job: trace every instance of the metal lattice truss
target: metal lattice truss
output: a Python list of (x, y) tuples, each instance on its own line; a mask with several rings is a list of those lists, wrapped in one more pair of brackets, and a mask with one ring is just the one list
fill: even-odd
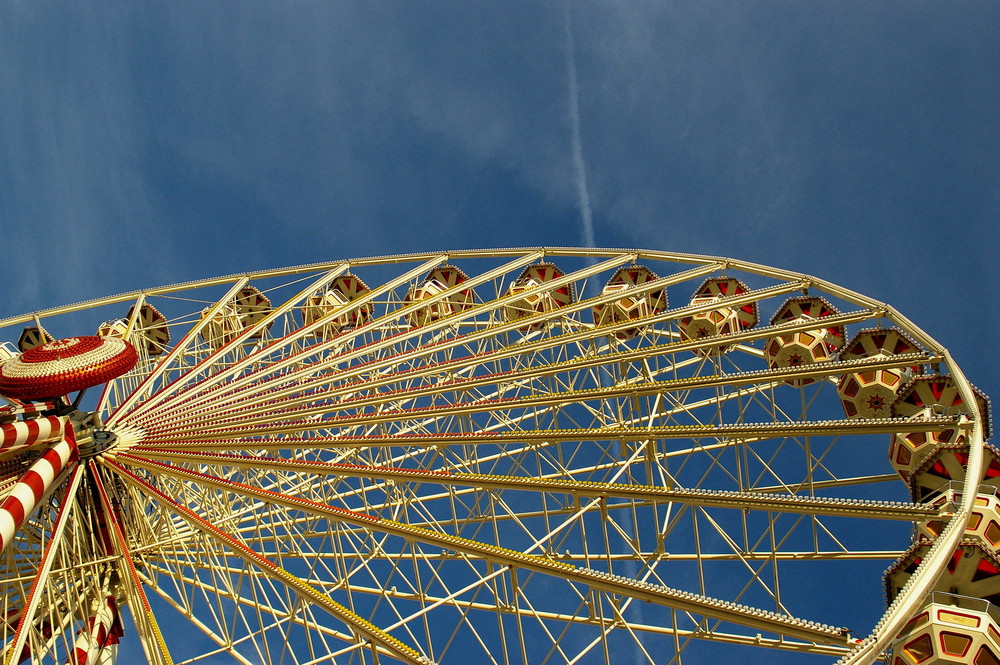
[[(846, 418), (835, 387), (843, 374), (918, 367), (951, 375), (971, 405), (971, 389), (945, 349), (888, 306), (815, 278), (721, 258), (636, 251), (540, 249), (459, 252), (374, 258), (261, 272), (150, 289), (0, 321), (12, 341), (28, 326), (62, 337), (102, 331), (129, 339), (141, 355), (136, 368), (88, 397), (116, 442), (69, 465), (0, 556), (0, 633), (4, 662), (68, 663), (76, 645), (95, 662), (112, 662), (110, 607), (123, 608), (123, 642), (139, 643), (149, 662), (328, 663), (679, 663), (744, 648), (778, 650), (783, 661), (813, 655), (870, 663), (940, 571), (952, 528), (884, 616), (880, 572), (907, 548), (914, 521), (963, 517), (969, 506), (915, 505), (885, 457), (892, 433), (963, 428), (974, 443), (968, 473), (980, 473), (983, 426), (974, 414), (944, 412), (922, 420)], [(751, 325), (804, 291), (836, 305), (823, 328), (899, 327), (920, 344), (918, 352), (775, 366), (764, 352), (769, 338), (816, 331), (816, 318)], [(744, 308), (726, 335), (692, 336), (682, 321)], [(720, 276), (746, 281), (745, 291), (691, 300), (705, 278)], [(0, 498), (9, 495), (31, 456), (0, 458)], [(631, 274), (633, 282), (606, 287), (610, 276)]]

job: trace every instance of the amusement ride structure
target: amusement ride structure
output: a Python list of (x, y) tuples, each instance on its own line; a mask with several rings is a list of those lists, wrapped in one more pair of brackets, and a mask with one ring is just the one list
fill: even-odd
[(988, 444), (989, 407), (942, 346), (892, 307), (814, 277), (726, 258), (638, 250), (506, 249), (378, 257), (263, 271), (143, 290), (0, 320), (0, 474), (0, 645), (3, 663), (112, 663), (126, 646), (152, 663), (452, 663), (549, 664), (589, 663), (803, 662), (1000, 665), (1000, 497), (1000, 454)]

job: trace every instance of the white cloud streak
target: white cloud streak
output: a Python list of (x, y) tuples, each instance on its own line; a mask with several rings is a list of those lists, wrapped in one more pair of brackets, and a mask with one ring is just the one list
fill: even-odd
[(579, 95), (572, 24), (572, 0), (566, 0), (565, 8), (566, 65), (568, 78), (569, 116), (571, 128), (572, 155), (573, 171), (582, 223), (583, 243), (586, 247), (595, 247), (595, 241), (590, 197), (587, 182), (580, 128)]

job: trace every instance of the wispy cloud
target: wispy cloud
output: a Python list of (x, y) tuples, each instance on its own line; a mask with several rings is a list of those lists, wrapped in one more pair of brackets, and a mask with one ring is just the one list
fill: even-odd
[(595, 240), (591, 205), (586, 172), (581, 135), (580, 123), (578, 79), (575, 58), (575, 47), (573, 35), (572, 0), (567, 0), (565, 4), (565, 26), (566, 65), (568, 81), (568, 101), (572, 140), (572, 154), (573, 172), (582, 224), (583, 245), (587, 247), (595, 247)]
[(145, 129), (133, 74), (125, 55), (131, 43), (132, 16), (111, 10), (61, 8), (53, 12), (27, 5), (8, 8), (0, 21), (0, 88), (6, 101), (0, 108), (4, 140), (0, 144), (0, 223), (9, 247), (2, 270), (16, 277), (17, 288), (9, 290), (4, 303), (14, 311), (101, 295), (108, 291), (145, 286), (164, 279), (165, 255), (172, 253), (148, 199), (148, 191), (137, 163)]

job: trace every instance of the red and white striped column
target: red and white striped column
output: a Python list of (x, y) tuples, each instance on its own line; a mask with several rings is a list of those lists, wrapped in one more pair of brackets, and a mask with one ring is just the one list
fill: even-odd
[(54, 403), (50, 402), (28, 402), (24, 403), (10, 404), (0, 407), (0, 417), (24, 414), (29, 413), (36, 413), (56, 408)]
[(66, 665), (111, 665), (115, 662), (119, 640), (123, 633), (118, 614), (117, 604), (112, 596), (107, 596), (94, 615), (88, 618), (87, 627), (81, 630), (75, 643), (73, 651)]
[(13, 541), (16, 533), (32, 513), (44, 496), (55, 486), (70, 463), (78, 458), (78, 453), (73, 426), (67, 426), (62, 439), (53, 445), (31, 466), (11, 489), (6, 497), (0, 505), (0, 553)]
[(31, 447), (60, 440), (67, 430), (72, 430), (68, 417), (46, 416), (0, 425), (0, 457), (7, 457)]

